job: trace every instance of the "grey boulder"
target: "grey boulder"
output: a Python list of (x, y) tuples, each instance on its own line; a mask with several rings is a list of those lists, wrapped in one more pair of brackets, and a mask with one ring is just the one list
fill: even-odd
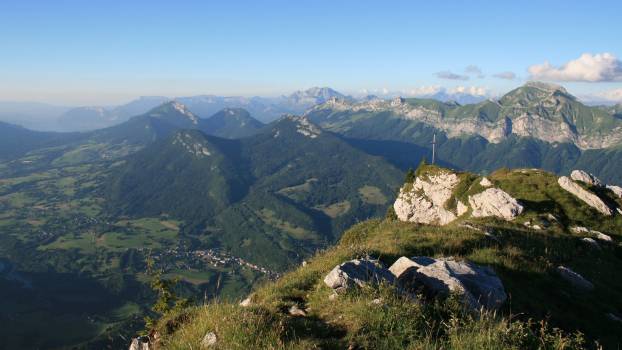
[(392, 273), (381, 265), (378, 261), (367, 259), (355, 259), (343, 263), (335, 267), (324, 279), (324, 283), (329, 287), (335, 290), (344, 290), (355, 286), (362, 287), (371, 284), (373, 285), (385, 282), (393, 285), (395, 279)]
[[(415, 257), (411, 259), (402, 256), (389, 270), (401, 272), (397, 277), (397, 284), (401, 289), (412, 292), (422, 291), (429, 296), (446, 296), (453, 292), (461, 295), (463, 303), (474, 311), (481, 308), (492, 309), (497, 309), (504, 303), (507, 298), (502, 282), (492, 269), (464, 261), (458, 261), (453, 258), (443, 258), (435, 259), (427, 257)], [(402, 268), (409, 264), (408, 268)]]

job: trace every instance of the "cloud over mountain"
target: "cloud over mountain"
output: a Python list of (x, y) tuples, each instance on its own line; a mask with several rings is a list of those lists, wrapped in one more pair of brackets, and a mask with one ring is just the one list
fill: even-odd
[(453, 73), (450, 71), (442, 71), (437, 73), (436, 72), (436, 76), (441, 79), (454, 80), (465, 80), (463, 81), (469, 80), (469, 76)]
[(622, 81), (622, 62), (614, 55), (610, 53), (602, 53), (598, 54), (584, 53), (579, 58), (570, 61), (558, 67), (553, 66), (547, 61), (541, 64), (532, 65), (528, 69), (532, 79), (543, 80), (566, 81), (598, 82), (615, 81)]

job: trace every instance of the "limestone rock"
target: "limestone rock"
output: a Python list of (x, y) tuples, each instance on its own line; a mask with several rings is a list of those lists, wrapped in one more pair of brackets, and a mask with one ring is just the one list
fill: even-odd
[(469, 207), (462, 202), (463, 201), (458, 201), (457, 204), (457, 215), (460, 216), (461, 216), (467, 212), (468, 212)]
[(604, 215), (612, 215), (613, 213), (611, 209), (596, 195), (586, 190), (566, 176), (563, 176), (558, 179), (558, 184), (565, 190), (569, 192), (577, 197)]
[(607, 185), (606, 188), (610, 190), (617, 196), (620, 198), (622, 198), (622, 187), (613, 185)]
[(587, 280), (582, 276), (569, 268), (562, 266), (558, 266), (557, 269), (558, 274), (564, 279), (573, 285), (574, 287), (585, 290), (590, 290), (594, 289), (593, 284)]
[(597, 239), (608, 242), (612, 242), (612, 237), (601, 232), (597, 231), (591, 231), (591, 233), (595, 234)]
[(213, 332), (210, 332), (206, 333), (202, 340), (200, 344), (202, 349), (212, 348), (216, 345), (218, 340), (217, 335)]
[(479, 184), (483, 187), (491, 187), (493, 185), (491, 181), (485, 177), (483, 177)]
[(389, 268), (389, 271), (396, 277), (394, 278), (399, 278), (402, 274), (408, 270), (408, 269), (413, 268), (417, 269), (428, 265), (435, 262), (435, 259), (423, 257), (415, 257), (411, 259), (405, 257), (401, 257), (393, 263)]
[(252, 303), (252, 299), (250, 296), (248, 297), (239, 303), (239, 306), (243, 307), (247, 307), (251, 305)]
[(477, 217), (497, 216), (506, 220), (512, 220), (517, 216), (521, 214), (524, 208), (518, 202), (518, 201), (502, 190), (495, 188), (490, 188), (478, 194), (469, 197), (469, 204), (473, 209), (472, 216)]
[(293, 316), (305, 317), (307, 315), (306, 311), (300, 308), (296, 305), (292, 305), (288, 310), (288, 313)]
[(590, 185), (599, 186), (603, 186), (602, 182), (596, 177), (592, 174), (589, 173), (582, 170), (573, 170), (570, 176), (572, 180), (576, 181), (580, 181)]
[(400, 189), (400, 192), (394, 204), (394, 209), (397, 216), (401, 221), (406, 221), (429, 224), (435, 224), (444, 225), (456, 219), (456, 215), (443, 207), (452, 194), (453, 190), (460, 180), (457, 175), (448, 171), (441, 171), (439, 174), (416, 178), (414, 184), (408, 184)]
[[(424, 257), (417, 257), (410, 259), (402, 256), (391, 268), (396, 271), (403, 270), (397, 279), (397, 283), (401, 288), (414, 292), (421, 288), (426, 293), (433, 296), (440, 295), (446, 295), (452, 292), (461, 294), (464, 303), (475, 311), (481, 307), (496, 309), (508, 298), (500, 279), (490, 268), (482, 267), (472, 263), (460, 261), (450, 258), (442, 258), (436, 259)], [(403, 271), (404, 266), (410, 266)]]
[(346, 289), (355, 286), (361, 287), (368, 284), (377, 284), (383, 282), (394, 283), (394, 276), (389, 270), (380, 265), (378, 261), (363, 259), (356, 259), (342, 263), (337, 266), (325, 277), (324, 282), (327, 286), (335, 290)]
[(149, 350), (150, 348), (149, 338), (145, 336), (141, 336), (133, 339), (130, 345), (129, 350)]

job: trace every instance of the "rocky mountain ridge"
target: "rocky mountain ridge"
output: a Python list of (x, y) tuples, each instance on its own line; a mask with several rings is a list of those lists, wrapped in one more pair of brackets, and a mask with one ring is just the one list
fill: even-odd
[(600, 149), (622, 144), (622, 120), (610, 109), (585, 106), (560, 86), (536, 82), (531, 82), (506, 94), (498, 100), (488, 100), (476, 104), (462, 105), (452, 102), (441, 102), (434, 100), (397, 97), (390, 101), (378, 99), (360, 102), (355, 102), (334, 98), (321, 105), (316, 106), (305, 113), (313, 120), (326, 127), (335, 126), (348, 129), (348, 118), (355, 120), (372, 116), (376, 114), (389, 114), (395, 117), (414, 122), (421, 122), (443, 131), (451, 138), (463, 135), (479, 135), (491, 143), (500, 143), (511, 135), (531, 137), (551, 143), (571, 143), (582, 149)]

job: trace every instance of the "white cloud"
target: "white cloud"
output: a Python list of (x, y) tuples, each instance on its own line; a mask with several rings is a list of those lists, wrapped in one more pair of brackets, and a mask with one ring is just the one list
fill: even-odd
[(555, 67), (547, 61), (541, 64), (532, 65), (528, 69), (532, 79), (560, 81), (578, 81), (591, 82), (614, 81), (622, 81), (622, 62), (614, 55), (610, 53), (604, 53), (596, 54), (584, 53), (579, 58), (570, 61), (559, 67)]
[(508, 71), (504, 71), (506, 72), (502, 72), (494, 74), (493, 76), (500, 79), (510, 80), (514, 80), (516, 78), (516, 74), (512, 72)]

